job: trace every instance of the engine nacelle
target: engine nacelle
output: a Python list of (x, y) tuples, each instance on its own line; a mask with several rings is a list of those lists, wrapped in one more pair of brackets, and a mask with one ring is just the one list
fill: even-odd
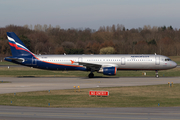
[(103, 74), (106, 75), (116, 75), (117, 68), (115, 67), (104, 67), (103, 70)]

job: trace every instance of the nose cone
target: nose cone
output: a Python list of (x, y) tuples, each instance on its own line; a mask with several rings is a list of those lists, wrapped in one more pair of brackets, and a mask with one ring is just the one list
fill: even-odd
[(177, 63), (173, 61), (172, 64), (172, 68), (173, 68), (177, 67)]

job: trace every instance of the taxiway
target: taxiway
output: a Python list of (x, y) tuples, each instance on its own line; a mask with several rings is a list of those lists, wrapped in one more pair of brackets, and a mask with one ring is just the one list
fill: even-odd
[(62, 77), (54, 78), (44, 78), (24, 77), (20, 78), (12, 77), (0, 77), (0, 81), (9, 81), (12, 83), (4, 83), (0, 84), (0, 94), (9, 93), (25, 92), (34, 91), (50, 90), (69, 89), (73, 89), (75, 85), (76, 86), (80, 86), (80, 88), (86, 88), (105, 87), (109, 87), (128, 86), (134, 86), (149, 85), (168, 84), (168, 82), (179, 83), (180, 83), (180, 77), (162, 77), (158, 78), (152, 77), (128, 77), (130, 78), (124, 77), (114, 78), (110, 77), (102, 78), (95, 78), (91, 79), (84, 77), (86, 78), (60, 78)]

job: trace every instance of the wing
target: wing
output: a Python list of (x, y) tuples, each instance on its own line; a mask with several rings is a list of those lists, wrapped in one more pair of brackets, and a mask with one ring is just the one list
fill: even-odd
[(118, 67), (118, 65), (116, 64), (101, 64), (91, 63), (81, 62), (75, 62), (80, 64), (78, 65), (81, 65), (86, 66), (87, 70), (89, 68), (95, 70), (95, 71), (99, 71), (101, 69), (105, 67)]
[(103, 66), (99, 64), (89, 63), (81, 62), (77, 62), (75, 63), (79, 63), (79, 65), (87, 66), (86, 67), (87, 69), (90, 68), (94, 70), (98, 70)]

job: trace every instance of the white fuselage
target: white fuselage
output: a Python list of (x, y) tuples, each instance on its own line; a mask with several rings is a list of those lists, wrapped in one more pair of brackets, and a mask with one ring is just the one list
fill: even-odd
[[(175, 67), (178, 65), (173, 61), (171, 61), (168, 57), (161, 55), (147, 55), (149, 54), (142, 55), (138, 54), (134, 54), (130, 55), (128, 54), (126, 55), (39, 55), (35, 56), (39, 59), (39, 63), (40, 61), (59, 65), (70, 66), (78, 66), (87, 67), (88, 65), (90, 66), (97, 65), (102, 67), (99, 68), (114, 66), (112, 67), (117, 67), (118, 70), (161, 70), (170, 69)], [(94, 68), (95, 71), (97, 71), (100, 69), (98, 68)], [(74, 61), (74, 63), (70, 62), (73, 61)], [(86, 64), (88, 64), (87, 65), (83, 65)]]

